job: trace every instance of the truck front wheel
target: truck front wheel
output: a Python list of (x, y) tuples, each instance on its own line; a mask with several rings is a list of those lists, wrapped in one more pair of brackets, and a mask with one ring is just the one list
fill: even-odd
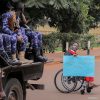
[(9, 80), (6, 85), (5, 88), (6, 97), (5, 100), (23, 100), (23, 92), (21, 84), (22, 83), (18, 82), (20, 81), (15, 78), (13, 78)]

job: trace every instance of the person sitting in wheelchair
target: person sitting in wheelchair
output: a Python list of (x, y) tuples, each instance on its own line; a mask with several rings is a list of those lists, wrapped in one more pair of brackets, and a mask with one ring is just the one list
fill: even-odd
[[(68, 51), (65, 52), (65, 55), (72, 55), (77, 56), (77, 54), (78, 56), (77, 51), (79, 47), (79, 44), (77, 43), (73, 43), (70, 47)], [(89, 88), (92, 89), (99, 86), (100, 85), (97, 85), (93, 83), (94, 79), (93, 77), (85, 77), (85, 81), (89, 83)]]

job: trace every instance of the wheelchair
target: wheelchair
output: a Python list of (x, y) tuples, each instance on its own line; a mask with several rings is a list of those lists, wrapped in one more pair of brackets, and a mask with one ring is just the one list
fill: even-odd
[(89, 87), (89, 83), (85, 81), (85, 77), (73, 76), (63, 76), (63, 69), (61, 69), (55, 74), (54, 81), (54, 82), (56, 89), (62, 93), (68, 93), (75, 92), (80, 90), (81, 95), (82, 94), (85, 94), (85, 90), (87, 93), (91, 93), (92, 88)]

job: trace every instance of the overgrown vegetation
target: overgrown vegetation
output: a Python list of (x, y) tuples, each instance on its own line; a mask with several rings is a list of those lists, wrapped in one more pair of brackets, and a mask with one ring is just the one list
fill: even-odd
[(81, 34), (79, 35), (78, 33), (74, 33), (70, 32), (71, 33), (63, 33), (65, 34), (61, 33), (52, 33), (47, 35), (43, 35), (43, 46), (46, 52), (48, 52), (61, 51), (62, 49), (61, 50), (62, 46), (62, 41), (70, 42), (68, 43), (71, 44), (73, 42), (78, 42), (80, 46), (80, 49), (87, 49), (87, 44), (89, 40), (91, 43), (91, 48), (95, 47), (100, 46), (98, 41), (96, 39), (94, 35), (88, 34)]

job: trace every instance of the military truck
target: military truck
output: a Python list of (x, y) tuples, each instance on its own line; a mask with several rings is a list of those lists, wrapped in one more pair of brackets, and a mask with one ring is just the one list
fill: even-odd
[(28, 80), (39, 80), (42, 76), (43, 72), (44, 64), (43, 62), (37, 62), (29, 64), (15, 65), (10, 65), (3, 59), (4, 58), (0, 56), (0, 68), (2, 75), (2, 81), (4, 90), (6, 94), (6, 98), (3, 100), (26, 100), (26, 89), (29, 88), (34, 89), (32, 90), (37, 89), (43, 89), (44, 87), (44, 85), (40, 84), (30, 84), (29, 85)]

